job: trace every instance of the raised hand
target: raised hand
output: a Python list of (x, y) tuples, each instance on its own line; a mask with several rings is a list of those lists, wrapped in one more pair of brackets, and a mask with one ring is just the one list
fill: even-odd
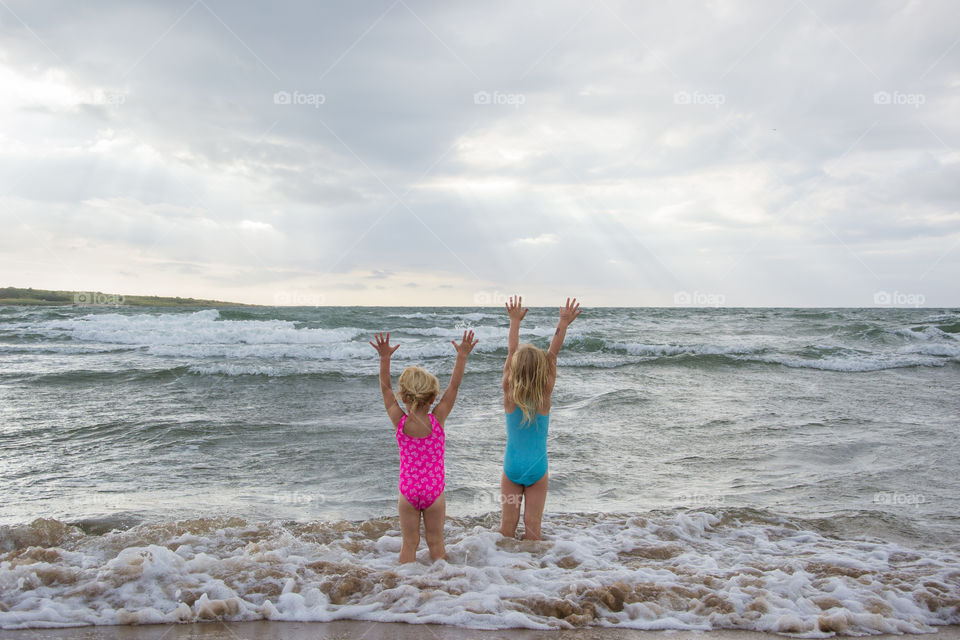
[(565, 307), (561, 308), (559, 312), (559, 323), (567, 326), (573, 322), (582, 312), (580, 309), (580, 305), (574, 297), (572, 301), (569, 297), (566, 301)]
[(375, 349), (377, 351), (381, 358), (387, 357), (388, 358), (399, 348), (399, 344), (392, 347), (389, 343), (389, 332), (387, 332), (385, 339), (382, 332), (375, 336), (376, 344), (373, 341), (369, 342)]
[(451, 341), (458, 353), (448, 387), (432, 412), (442, 425), (453, 408), (464, 373), (467, 357), (478, 342), (472, 330), (465, 330), (460, 345), (455, 341)]
[(516, 320), (518, 322), (522, 320), (527, 313), (528, 309), (522, 307), (522, 296), (511, 296), (508, 303), (505, 303), (510, 320), (512, 321)]
[(455, 341), (451, 340), (452, 345), (453, 344), (459, 355), (468, 356), (479, 340), (474, 338), (474, 333), (472, 330), (466, 331), (465, 329), (461, 343), (458, 345)]

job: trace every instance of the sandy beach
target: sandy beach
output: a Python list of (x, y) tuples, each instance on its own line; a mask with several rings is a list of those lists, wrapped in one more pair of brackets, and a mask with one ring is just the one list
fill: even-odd
[[(609, 628), (591, 628), (571, 630), (533, 630), (519, 629), (484, 631), (441, 625), (416, 625), (352, 621), (316, 623), (258, 621), (242, 623), (213, 622), (196, 624), (167, 625), (78, 627), (59, 629), (33, 629), (17, 631), (0, 631), (0, 640), (40, 640), (65, 638), (73, 640), (366, 640), (474, 640), (686, 640), (690, 638), (701, 640), (770, 640), (779, 635), (737, 630), (718, 630), (706, 632), (674, 631), (645, 631)], [(875, 640), (890, 640), (909, 637), (930, 640), (960, 640), (960, 626), (937, 627), (936, 633), (912, 636), (878, 635), (869, 637)]]

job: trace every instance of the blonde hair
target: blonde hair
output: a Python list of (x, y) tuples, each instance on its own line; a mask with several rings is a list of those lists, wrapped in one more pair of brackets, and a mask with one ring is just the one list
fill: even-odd
[(401, 374), (398, 381), (398, 395), (403, 403), (410, 404), (413, 408), (417, 408), (430, 405), (439, 393), (439, 380), (420, 366), (408, 366)]
[(534, 423), (537, 409), (540, 405), (547, 385), (549, 366), (546, 354), (543, 350), (529, 344), (521, 344), (513, 355), (510, 363), (509, 376), (508, 382), (513, 395), (513, 400), (522, 410), (524, 417), (522, 423)]

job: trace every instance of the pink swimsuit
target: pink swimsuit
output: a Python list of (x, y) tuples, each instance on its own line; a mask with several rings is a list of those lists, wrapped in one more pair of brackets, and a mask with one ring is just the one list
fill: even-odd
[(429, 414), (432, 430), (430, 435), (422, 438), (415, 438), (404, 434), (403, 428), (408, 416), (404, 415), (399, 421), (396, 434), (400, 456), (399, 491), (414, 508), (425, 511), (443, 492), (445, 487), (444, 454), (445, 435), (442, 427), (433, 414)]

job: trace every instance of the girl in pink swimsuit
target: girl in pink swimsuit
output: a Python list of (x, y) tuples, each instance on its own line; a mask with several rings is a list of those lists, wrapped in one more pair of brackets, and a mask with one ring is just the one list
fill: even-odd
[[(376, 343), (370, 342), (380, 355), (380, 385), (386, 410), (394, 425), (400, 454), (399, 498), (398, 505), (402, 539), (399, 561), (403, 563), (415, 561), (420, 539), (420, 522), (422, 517), (431, 560), (445, 558), (443, 531), (445, 516), (445, 497), (444, 452), (445, 434), (443, 424), (453, 407), (464, 372), (467, 358), (477, 343), (473, 331), (465, 331), (461, 343), (452, 342), (457, 352), (457, 357), (448, 387), (431, 413), (429, 409), (439, 393), (439, 383), (436, 377), (420, 367), (412, 366), (405, 368), (398, 381), (399, 393), (395, 395), (392, 388), (390, 370), (390, 358), (399, 345), (389, 345), (389, 333), (375, 336)], [(406, 413), (401, 409), (397, 399), (398, 395), (406, 407)]]

